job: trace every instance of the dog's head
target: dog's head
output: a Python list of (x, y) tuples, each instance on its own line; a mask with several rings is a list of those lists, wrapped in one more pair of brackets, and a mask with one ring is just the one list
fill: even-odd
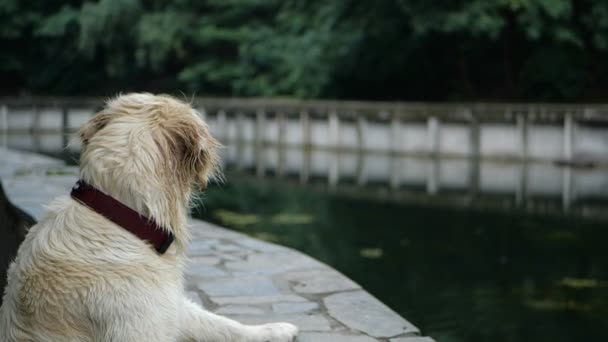
[(105, 188), (113, 187), (120, 193), (121, 188), (135, 196), (139, 193), (150, 196), (145, 192), (159, 191), (178, 194), (188, 193), (192, 184), (204, 189), (209, 179), (219, 174), (216, 148), (220, 145), (210, 134), (207, 126), (194, 109), (188, 104), (169, 96), (144, 93), (135, 93), (119, 96), (107, 102), (105, 108), (98, 113), (81, 128), (79, 133), (83, 144), (81, 159), (81, 167), (84, 176)]

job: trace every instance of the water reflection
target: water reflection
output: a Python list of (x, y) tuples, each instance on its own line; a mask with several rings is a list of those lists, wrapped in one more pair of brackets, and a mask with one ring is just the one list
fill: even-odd
[(419, 201), (423, 199), (431, 204), (478, 208), (491, 208), (503, 210), (520, 210), (533, 213), (578, 215), (603, 218), (608, 207), (608, 169), (597, 167), (571, 168), (550, 163), (522, 162), (469, 158), (432, 157), (416, 155), (400, 155), (385, 153), (346, 152), (327, 149), (291, 148), (272, 146), (257, 146), (250, 144), (231, 144), (223, 151), (225, 167), (248, 173), (259, 178), (272, 177), (282, 178), (286, 181), (297, 181), (302, 184), (319, 185), (315, 180), (323, 180), (329, 190), (354, 194), (358, 197), (368, 197), (405, 201)]

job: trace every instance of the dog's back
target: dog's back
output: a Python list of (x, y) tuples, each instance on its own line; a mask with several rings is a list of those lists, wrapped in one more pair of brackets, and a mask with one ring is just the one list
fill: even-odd
[(67, 221), (65, 216), (75, 209), (68, 199), (64, 198), (53, 202), (54, 209), (47, 214), (40, 223), (32, 227), (19, 249), (17, 259), (10, 267), (8, 273), (8, 284), (0, 314), (0, 341), (87, 341), (87, 332), (89, 328), (82, 318), (87, 317), (82, 304), (78, 304), (86, 294), (86, 273), (78, 269), (78, 263), (73, 262), (81, 251), (73, 246), (79, 238)]
[[(68, 198), (62, 198), (53, 202), (48, 213), (37, 225), (33, 226), (19, 249), (17, 259), (11, 266), (8, 273), (9, 283), (0, 312), (0, 341), (92, 341), (96, 327), (103, 319), (96, 316), (96, 309), (103, 307), (105, 298), (124, 284), (133, 281), (149, 280), (153, 283), (159, 272), (174, 273), (165, 265), (149, 263), (159, 259), (144, 255), (151, 250), (140, 241), (101, 217)], [(163, 284), (177, 287), (182, 284)]]

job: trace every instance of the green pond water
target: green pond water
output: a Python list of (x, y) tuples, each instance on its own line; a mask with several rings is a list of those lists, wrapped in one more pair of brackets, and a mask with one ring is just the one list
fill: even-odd
[[(195, 216), (268, 241), (292, 247), (326, 263), (347, 275), (438, 342), (533, 342), (608, 341), (608, 223), (597, 219), (581, 219), (579, 215), (530, 215), (508, 209), (493, 211), (464, 207), (457, 209), (436, 205), (432, 201), (388, 202), (368, 194), (378, 194), (378, 187), (372, 184), (356, 188), (347, 195), (328, 188), (326, 179), (311, 179), (307, 185), (298, 185), (297, 179), (277, 178), (267, 174), (264, 178), (256, 178), (254, 170), (237, 171), (227, 167), (225, 184), (211, 186), (202, 196), (202, 201), (194, 211)], [(44, 152), (64, 159), (71, 164), (77, 159), (77, 154)], [(447, 192), (430, 198), (450, 196)], [(561, 198), (550, 198), (554, 202), (560, 203)]]
[(236, 173), (227, 173), (227, 182), (221, 186), (212, 186), (203, 197), (204, 204), (196, 208), (196, 216), (265, 240), (295, 248), (324, 262), (344, 273), (439, 342), (462, 341), (474, 342), (529, 341), (608, 341), (608, 248), (608, 226), (604, 223), (578, 219), (542, 217), (512, 213), (486, 212), (374, 201), (343, 196), (327, 191), (312, 190), (310, 186), (298, 186), (278, 180), (266, 180), (241, 177)]

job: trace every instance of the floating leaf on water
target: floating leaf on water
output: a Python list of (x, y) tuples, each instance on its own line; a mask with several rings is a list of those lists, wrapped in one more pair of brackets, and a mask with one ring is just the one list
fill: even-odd
[(596, 288), (605, 285), (595, 279), (575, 278), (567, 277), (562, 279), (559, 283), (559, 285), (570, 288), (577, 289), (581, 289)]
[(563, 231), (559, 231), (553, 232), (551, 233), (546, 236), (548, 240), (559, 242), (564, 242), (568, 241), (575, 242), (579, 240), (580, 240), (577, 234), (574, 233), (570, 231), (561, 230)]
[(257, 232), (259, 233), (254, 233), (252, 234), (255, 238), (269, 242), (273, 242), (275, 243), (280, 241), (279, 237), (276, 235), (271, 233), (265, 232)]
[(526, 306), (536, 310), (545, 311), (566, 311), (564, 310), (573, 311), (584, 312), (589, 311), (593, 308), (591, 305), (583, 303), (573, 300), (559, 300), (545, 299), (543, 300), (534, 300), (526, 301), (525, 304)]
[(372, 259), (377, 259), (382, 257), (383, 255), (383, 250), (380, 248), (362, 248), (359, 253), (361, 257)]
[(292, 224), (309, 224), (314, 221), (312, 215), (304, 214), (295, 214), (283, 213), (281, 214), (276, 214), (271, 217), (271, 222), (274, 224), (285, 224), (283, 225)]
[(213, 214), (216, 217), (224, 224), (230, 226), (234, 226), (239, 227), (256, 224), (260, 221), (259, 217), (257, 215), (249, 214), (244, 214), (223, 209), (219, 209), (213, 212)]

